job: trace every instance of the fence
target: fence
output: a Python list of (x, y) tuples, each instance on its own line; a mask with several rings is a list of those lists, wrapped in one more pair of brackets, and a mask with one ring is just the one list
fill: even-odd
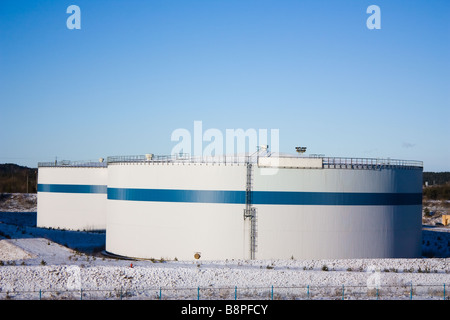
[(294, 287), (290, 286), (282, 287), (271, 286), (267, 287), (208, 287), (186, 288), (118, 288), (105, 290), (97, 289), (59, 290), (15, 291), (0, 292), (0, 299), (25, 300), (151, 300), (450, 300), (450, 295), (448, 291), (448, 284), (425, 285), (424, 284), (411, 284), (396, 286), (381, 286), (376, 288), (360, 285), (324, 286), (310, 285)]
[[(271, 155), (267, 154), (238, 155), (206, 156), (194, 156), (183, 153), (182, 154), (166, 155), (155, 155), (151, 154), (143, 155), (115, 156), (111, 156), (107, 157), (106, 161), (97, 161), (93, 160), (83, 161), (75, 161), (63, 160), (51, 162), (39, 162), (37, 167), (105, 167), (109, 164), (122, 163), (180, 163), (237, 164), (243, 164), (249, 162), (255, 162), (259, 156), (265, 157)], [(321, 158), (323, 162), (323, 168), (369, 169), (393, 168), (416, 169), (423, 169), (423, 162), (419, 161), (409, 160), (369, 158), (355, 158), (333, 157), (326, 157), (322, 155), (311, 155), (306, 158)], [(273, 157), (290, 158), (295, 157), (290, 155), (277, 155)]]
[(177, 154), (173, 155), (152, 155), (118, 156), (110, 156), (106, 159), (108, 164), (123, 163), (150, 163), (154, 164), (163, 163), (199, 163), (214, 164), (244, 164), (252, 160), (252, 156), (240, 156), (236, 155), (226, 156), (192, 156), (188, 154)]
[[(258, 157), (266, 157), (271, 155), (265, 154), (255, 154), (251, 155), (241, 156), (237, 155), (217, 156), (192, 156), (188, 154), (162, 155), (146, 155), (124, 156), (111, 156), (107, 158), (107, 164), (120, 163), (195, 163), (207, 163), (242, 164), (248, 162), (253, 162), (257, 161)], [(387, 159), (373, 158), (355, 158), (333, 157), (327, 157), (314, 155), (305, 158), (322, 158), (322, 168), (368, 169), (396, 168), (411, 169), (423, 169), (423, 162), (412, 160)], [(275, 155), (274, 158), (292, 158), (295, 156), (287, 155)]]
[(107, 163), (102, 160), (102, 161), (89, 160), (85, 161), (78, 161), (62, 160), (58, 160), (60, 161), (48, 162), (38, 162), (38, 167), (98, 167), (102, 168), (103, 167), (107, 167)]
[(375, 169), (392, 168), (415, 169), (423, 169), (423, 161), (408, 160), (390, 159), (368, 158), (353, 158), (331, 157), (323, 157), (323, 168), (335, 168), (358, 169)]

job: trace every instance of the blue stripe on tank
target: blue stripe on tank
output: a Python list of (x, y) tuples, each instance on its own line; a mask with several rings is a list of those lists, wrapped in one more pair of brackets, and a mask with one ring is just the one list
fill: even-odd
[[(275, 191), (252, 191), (251, 195), (251, 199), (252, 204), (258, 205), (418, 205), (422, 203), (422, 193), (347, 193), (325, 192), (297, 192)], [(108, 188), (108, 200), (115, 200), (146, 201), (171, 202), (223, 203), (245, 204), (245, 191), (225, 191), (203, 190), (183, 190), (161, 189), (137, 189), (115, 188)]]
[(82, 193), (87, 194), (85, 193), (106, 194), (107, 192), (107, 185), (87, 185), (65, 184), (38, 184), (37, 191), (40, 192), (66, 193)]
[(363, 193), (341, 192), (295, 192), (273, 191), (257, 191), (252, 193), (252, 203), (255, 204), (280, 205), (418, 205), (422, 203), (422, 193)]
[[(162, 202), (207, 203), (245, 204), (246, 191), (220, 190), (186, 190), (164, 189), (108, 188), (104, 185), (78, 185), (56, 184), (38, 184), (38, 192), (98, 194), (107, 194), (108, 200), (151, 201)], [(302, 192), (280, 191), (251, 191), (251, 203), (255, 205), (420, 205), (422, 202), (422, 193), (364, 193), (342, 192)]]
[(108, 188), (108, 199), (115, 200), (147, 201), (170, 202), (183, 202), (206, 203), (220, 203), (241, 204), (245, 203), (245, 191), (228, 191), (222, 190), (218, 191), (214, 190), (185, 190), (163, 189), (135, 189), (113, 188)]

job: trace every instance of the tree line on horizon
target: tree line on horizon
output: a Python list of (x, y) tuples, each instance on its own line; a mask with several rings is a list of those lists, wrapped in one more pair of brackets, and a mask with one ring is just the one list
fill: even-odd
[(422, 193), (423, 195), (423, 199), (428, 200), (450, 200), (450, 172), (423, 172), (423, 189)]
[(448, 183), (450, 183), (450, 172), (423, 172), (423, 183), (424, 185), (428, 184), (428, 186), (439, 185), (444, 185)]
[(6, 164), (0, 164), (0, 193), (37, 193), (37, 168), (30, 168), (9, 163)]

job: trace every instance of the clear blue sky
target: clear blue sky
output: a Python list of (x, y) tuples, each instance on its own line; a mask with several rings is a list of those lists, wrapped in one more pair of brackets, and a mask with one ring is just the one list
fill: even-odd
[[(424, 171), (450, 171), (450, 0), (394, 1), (334, 0), (330, 1), (274, 0), (241, 0), (41, 1), (1, 0), (0, 5), (0, 163), (15, 163), (36, 168), (38, 161), (51, 161), (55, 159), (84, 160), (115, 155), (169, 154), (176, 143), (170, 140), (172, 132), (180, 127), (193, 132), (194, 121), (202, 121), (203, 129), (216, 128), (225, 133), (225, 129), (279, 129), (280, 151), (293, 153), (295, 146), (307, 146), (310, 153), (349, 157), (385, 157), (424, 161)], [(65, 22), (70, 16), (65, 10), (73, 3), (81, 8), (81, 30), (69, 30)], [(374, 3), (381, 9), (381, 29), (368, 30), (366, 22), (370, 15), (365, 10)]]

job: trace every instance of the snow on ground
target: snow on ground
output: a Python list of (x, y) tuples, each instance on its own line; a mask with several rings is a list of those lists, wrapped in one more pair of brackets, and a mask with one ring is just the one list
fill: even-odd
[(0, 212), (0, 299), (73, 299), (82, 294), (84, 298), (99, 299), (159, 299), (193, 299), (199, 296), (204, 299), (232, 299), (236, 297), (244, 299), (267, 299), (271, 297), (271, 287), (275, 299), (307, 298), (320, 299), (334, 299), (340, 296), (344, 285), (346, 298), (374, 299), (376, 287), (380, 288), (380, 297), (388, 299), (407, 299), (413, 291), (415, 299), (442, 299), (444, 283), (447, 287), (446, 298), (450, 289), (450, 228), (436, 225), (425, 227), (423, 233), (423, 246), (424, 258), (416, 259), (339, 259), (317, 260), (244, 260), (204, 261), (125, 260), (103, 255), (105, 232), (78, 232), (37, 228), (35, 224), (36, 214), (31, 207), (27, 212), (16, 203), (16, 211)]
[(29, 259), (33, 257), (31, 253), (26, 251), (15, 245), (5, 240), (1, 240), (3, 241), (0, 241), (0, 261), (9, 261)]
[(33, 193), (0, 193), (0, 212), (4, 211), (11, 212), (15, 212), (19, 211), (24, 212), (36, 212), (37, 194)]

